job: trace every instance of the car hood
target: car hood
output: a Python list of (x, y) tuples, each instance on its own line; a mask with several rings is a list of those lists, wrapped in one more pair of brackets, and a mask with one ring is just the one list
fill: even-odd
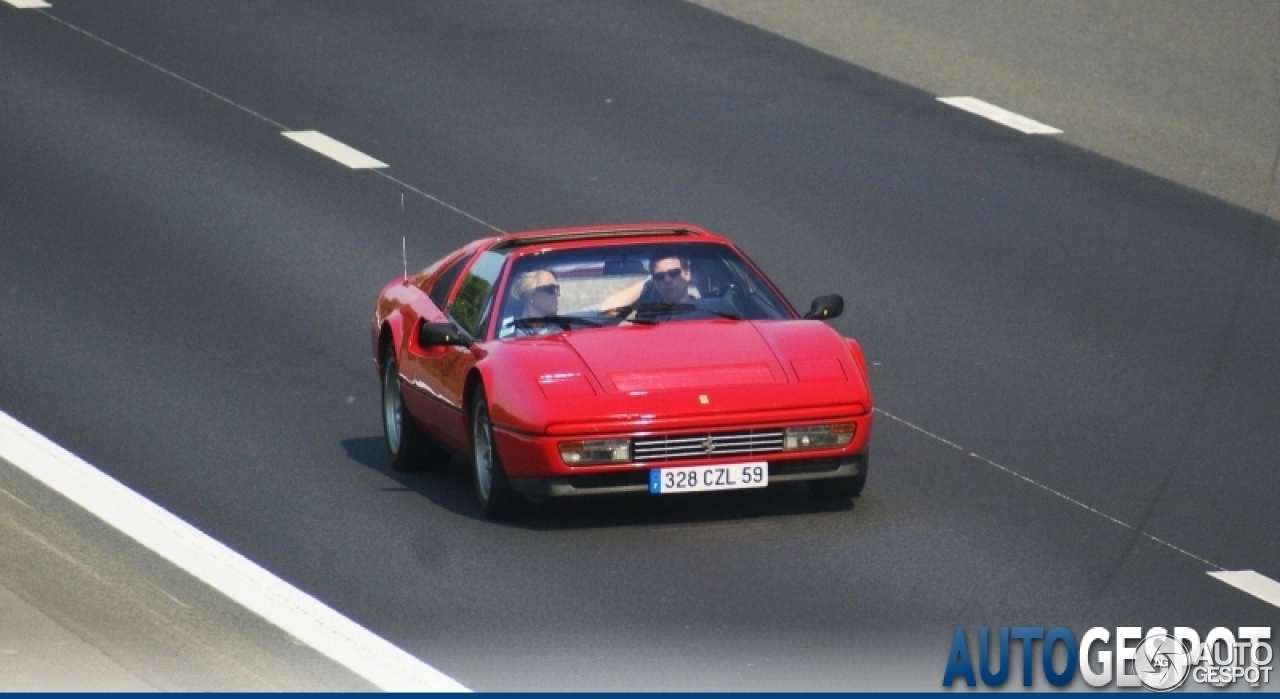
[(840, 361), (849, 354), (841, 338), (824, 324), (807, 321), (773, 321), (751, 322), (725, 320), (665, 322), (654, 325), (633, 324), (607, 332), (568, 333), (564, 338), (607, 394), (634, 395), (654, 392), (754, 386), (759, 389), (812, 379), (847, 380), (849, 373)]
[(833, 419), (869, 411), (872, 401), (855, 345), (822, 322), (810, 320), (739, 321), (715, 319), (588, 329), (496, 342), (486, 349), (482, 366), (496, 425), (524, 433), (578, 434), (620, 431), (726, 427), (741, 424), (744, 419), (778, 422)]

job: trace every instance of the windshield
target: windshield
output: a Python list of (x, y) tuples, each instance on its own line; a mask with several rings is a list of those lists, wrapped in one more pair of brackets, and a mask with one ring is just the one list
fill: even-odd
[(498, 330), (498, 338), (548, 334), (573, 329), (632, 323), (656, 323), (715, 318), (733, 320), (791, 319), (794, 312), (732, 247), (713, 243), (656, 244), (646, 243), (582, 249), (540, 252), (521, 256), (513, 264), (502, 293), (502, 307)]

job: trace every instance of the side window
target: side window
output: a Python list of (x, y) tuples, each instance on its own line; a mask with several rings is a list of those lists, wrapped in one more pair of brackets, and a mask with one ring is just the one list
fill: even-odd
[(452, 303), (447, 310), (450, 317), (473, 337), (479, 338), (490, 315), (496, 283), (501, 273), (506, 256), (498, 253), (487, 251), (481, 254), (469, 271)]
[(428, 295), (437, 308), (443, 309), (449, 292), (469, 257), (464, 254), (451, 264), (431, 286)]

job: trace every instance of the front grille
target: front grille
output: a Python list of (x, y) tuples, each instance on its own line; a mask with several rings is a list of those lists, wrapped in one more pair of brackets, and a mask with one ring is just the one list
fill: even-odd
[(783, 431), (779, 429), (762, 429), (741, 432), (670, 435), (638, 438), (633, 441), (633, 457), (636, 462), (673, 461), (691, 459), (764, 454), (780, 452), (783, 446)]

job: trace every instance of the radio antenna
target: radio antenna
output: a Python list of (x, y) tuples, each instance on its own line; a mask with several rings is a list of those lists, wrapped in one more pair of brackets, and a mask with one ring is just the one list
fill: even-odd
[[(402, 253), (403, 275), (403, 283), (408, 285), (407, 262), (407, 237), (402, 224)], [(402, 223), (405, 210), (405, 200), (404, 191), (400, 192), (400, 201), (402, 216)]]

